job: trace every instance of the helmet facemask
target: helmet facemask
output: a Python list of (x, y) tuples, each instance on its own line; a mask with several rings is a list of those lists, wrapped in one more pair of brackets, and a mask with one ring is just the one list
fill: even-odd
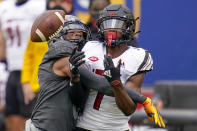
[[(100, 17), (97, 22), (98, 30), (98, 37), (105, 45), (110, 46), (115, 46), (119, 45), (123, 43), (127, 43), (133, 39), (135, 32), (135, 22), (136, 22), (132, 13), (128, 8), (120, 4), (112, 4), (108, 6), (101, 12)], [(120, 35), (121, 33), (121, 37)], [(106, 33), (107, 32), (109, 33)]]
[[(63, 29), (61, 33), (62, 33), (62, 36), (61, 37), (66, 40), (70, 40), (69, 41), (74, 43), (78, 46), (78, 50), (81, 50), (85, 44), (91, 37), (90, 32), (87, 26), (81, 22), (79, 21), (68, 21), (70, 22), (65, 22)], [(84, 34), (80, 37), (81, 36), (76, 36), (75, 38), (69, 37), (71, 38), (66, 38), (65, 35), (66, 35), (70, 32), (71, 32), (74, 31), (82, 32)]]
[[(122, 18), (122, 19), (114, 17), (105, 17), (104, 19), (100, 19), (99, 30), (99, 31), (102, 35), (103, 38), (101, 38), (105, 45), (110, 46), (116, 46), (122, 43), (125, 43), (129, 42), (132, 38), (133, 30), (130, 28), (132, 27), (134, 23), (128, 22), (127, 21), (127, 20)], [(120, 35), (121, 33), (121, 37)]]

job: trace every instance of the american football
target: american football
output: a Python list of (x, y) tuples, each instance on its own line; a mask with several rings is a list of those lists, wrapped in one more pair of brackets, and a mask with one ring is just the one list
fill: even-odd
[(53, 38), (60, 32), (63, 27), (63, 26), (65, 19), (65, 12), (62, 10), (47, 10), (37, 17), (32, 26), (31, 31), (31, 40), (34, 42), (42, 42), (47, 41)]

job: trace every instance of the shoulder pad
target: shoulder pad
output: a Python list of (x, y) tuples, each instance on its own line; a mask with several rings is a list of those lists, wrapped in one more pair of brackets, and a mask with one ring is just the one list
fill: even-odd
[(138, 71), (149, 71), (153, 69), (153, 61), (150, 53), (148, 53), (150, 52), (141, 48), (136, 48), (134, 49), (136, 56), (136, 57), (139, 63)]

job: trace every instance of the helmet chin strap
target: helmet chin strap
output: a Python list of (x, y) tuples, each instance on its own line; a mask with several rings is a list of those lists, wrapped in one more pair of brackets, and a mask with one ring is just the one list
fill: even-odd
[(117, 38), (117, 33), (115, 32), (107, 32), (106, 35), (106, 37), (108, 41), (107, 45), (110, 46), (111, 46), (111, 44), (112, 40)]

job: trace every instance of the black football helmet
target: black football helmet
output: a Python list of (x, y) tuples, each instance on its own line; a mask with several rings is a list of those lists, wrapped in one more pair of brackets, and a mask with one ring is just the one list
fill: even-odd
[[(127, 43), (133, 39), (135, 33), (135, 29), (136, 21), (134, 18), (133, 14), (130, 10), (130, 9), (123, 5), (119, 4), (112, 4), (103, 9), (97, 22), (98, 30), (98, 37), (100, 41), (104, 42), (105, 45), (110, 46), (116, 46), (122, 43), (128, 42)], [(108, 30), (121, 30), (122, 32), (122, 36), (121, 38), (117, 38), (117, 33), (112, 32), (104, 33)]]
[(78, 50), (81, 50), (87, 41), (91, 39), (91, 33), (89, 29), (84, 23), (84, 22), (80, 20), (80, 19), (75, 16), (71, 15), (66, 15), (65, 18), (65, 22), (63, 28), (60, 32), (60, 38), (63, 39), (67, 39), (63, 36), (68, 33), (69, 30), (79, 30), (83, 32), (83, 37), (79, 37), (75, 39), (71, 39), (68, 41), (71, 41), (77, 44), (78, 48)]

